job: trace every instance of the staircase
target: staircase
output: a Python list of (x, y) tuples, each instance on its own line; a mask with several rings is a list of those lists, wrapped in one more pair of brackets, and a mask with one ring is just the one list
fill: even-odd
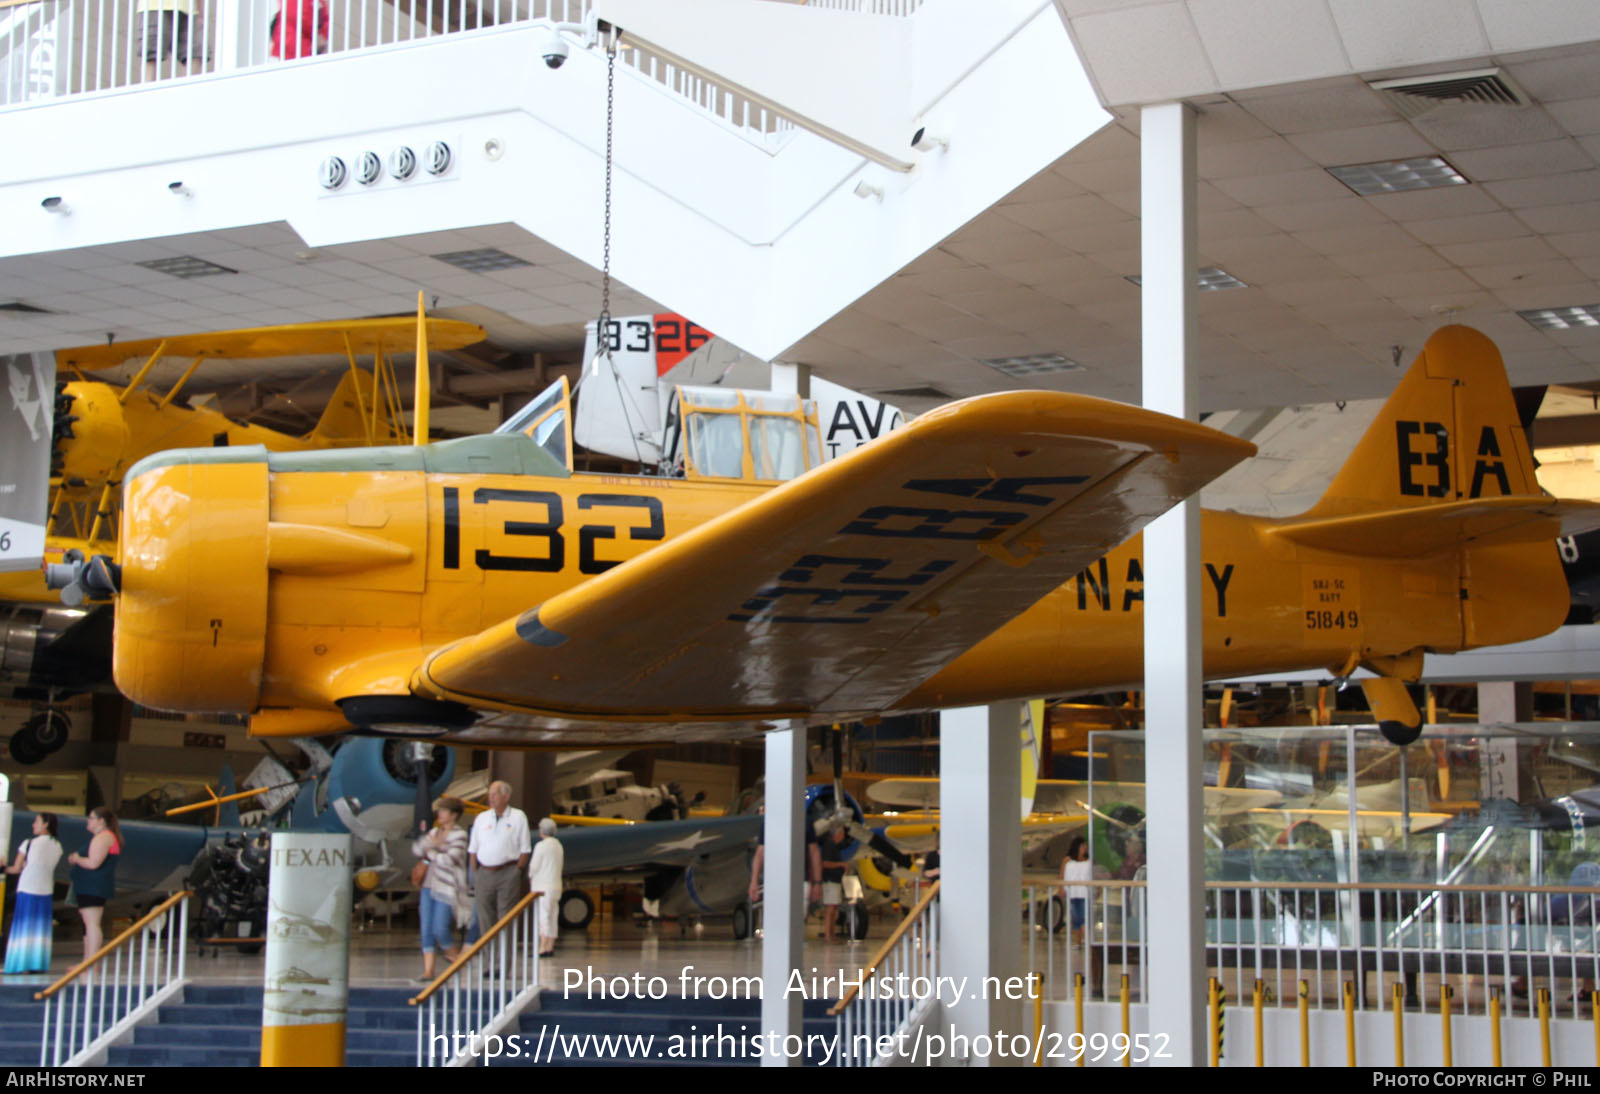
[[(184, 990), (184, 1003), (161, 1007), (157, 1022), (136, 1028), (132, 1041), (110, 1049), (107, 1063), (112, 1067), (254, 1067), (260, 1063), (262, 992), (260, 985), (190, 984)], [(416, 1011), (406, 1003), (413, 989), (399, 988), (352, 988), (350, 992), (346, 1047), (346, 1067), (412, 1067), (416, 1058)]]
[[(488, 1066), (632, 1066), (655, 1067), (676, 1065), (727, 1067), (753, 1066), (760, 1063), (752, 1040), (761, 1034), (760, 1000), (715, 1000), (678, 997), (601, 999), (545, 991), (541, 998), (541, 1009), (522, 1014), (519, 1027), (521, 1056), (491, 1060)], [(806, 1037), (806, 1066), (824, 1064), (824, 1043), (834, 1035), (834, 1020), (825, 1016), (830, 1001), (806, 1001), (803, 1005), (803, 1031)]]
[[(659, 1066), (676, 1064), (727, 1067), (750, 1066), (758, 1062), (751, 1041), (761, 1030), (759, 1001), (662, 998), (593, 999), (545, 991), (541, 1008), (520, 1017), (521, 1057), (490, 1060), (490, 1066)], [(262, 994), (259, 985), (191, 984), (184, 989), (184, 1002), (161, 1007), (157, 1021), (137, 1028), (131, 1041), (109, 1049), (110, 1067), (253, 1067), (259, 1065)], [(348, 1021), (346, 1067), (413, 1067), (416, 1059), (416, 1011), (406, 1003), (415, 988), (351, 988)], [(31, 997), (42, 985), (4, 984), (0, 986), (0, 1068), (37, 1066), (43, 1006)], [(828, 1001), (806, 1001), (803, 1012), (808, 1066), (824, 1063), (821, 1038), (833, 1036), (834, 1020), (825, 1017)], [(737, 1045), (715, 1039), (720, 1034), (739, 1040)]]
[(48, 985), (48, 978), (31, 978), (39, 983), (0, 983), (0, 1067), (36, 1067), (40, 1058), (40, 1040), (44, 1009), (44, 1003), (34, 1001), (33, 995)]

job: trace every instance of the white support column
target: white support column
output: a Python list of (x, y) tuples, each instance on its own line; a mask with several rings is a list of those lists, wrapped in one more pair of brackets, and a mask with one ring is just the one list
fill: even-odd
[(806, 730), (803, 723), (795, 723), (790, 729), (771, 731), (765, 737), (765, 794), (762, 970), (763, 984), (761, 1015), (765, 1044), (780, 1046), (778, 1054), (762, 1056), (762, 1066), (801, 1066), (805, 1055), (790, 1057), (780, 1049), (793, 1036), (803, 1036), (801, 995), (785, 992), (792, 973), (802, 962), (805, 907), (803, 819)]
[[(1022, 1003), (983, 991), (986, 978), (997, 977), (1002, 988), (1009, 979), (1025, 976), (1020, 939), (1021, 833), (1020, 703), (1010, 702), (942, 711), (940, 728), (941, 974), (964, 986), (963, 998), (953, 1004), (944, 999), (951, 1032), (971, 1038), (1024, 1032)], [(966, 1061), (975, 1066), (1019, 1065), (1023, 1062), (993, 1053)]]
[(770, 390), (775, 393), (788, 393), (798, 395), (802, 398), (810, 398), (811, 367), (808, 365), (774, 361), (770, 365)]
[[(1154, 1062), (1178, 1066), (1203, 1065), (1207, 1059), (1204, 1035), (1205, 979), (1202, 828), (1200, 513), (1197, 499), (1189, 499), (1149, 525), (1143, 536), (1148, 871), (1150, 1030), (1169, 1036), (1171, 1057)], [(1196, 211), (1194, 113), (1181, 102), (1144, 107), (1141, 114), (1142, 320), (1144, 406), (1181, 418), (1197, 419), (1195, 384), (1190, 362), (1195, 342)]]

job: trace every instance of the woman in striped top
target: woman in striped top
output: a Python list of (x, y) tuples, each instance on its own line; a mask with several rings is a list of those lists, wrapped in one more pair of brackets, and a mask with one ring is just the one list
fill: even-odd
[(435, 802), (435, 827), (412, 844), (413, 855), (428, 862), (427, 875), (422, 887), (420, 908), (421, 942), (424, 964), (422, 980), (431, 982), (435, 975), (435, 951), (442, 951), (448, 961), (453, 961), (460, 951), (456, 941), (456, 928), (465, 928), (470, 917), (472, 904), (467, 878), (468, 833), (458, 824), (465, 807), (458, 798), (444, 797)]

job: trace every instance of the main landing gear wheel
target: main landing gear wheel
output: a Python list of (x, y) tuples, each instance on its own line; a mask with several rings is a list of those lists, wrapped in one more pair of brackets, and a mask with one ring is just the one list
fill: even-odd
[(476, 720), (475, 714), (462, 704), (403, 696), (353, 696), (339, 700), (339, 706), (349, 722), (360, 731), (376, 736), (414, 739), (431, 739), (471, 726)]
[(1062, 932), (1068, 922), (1065, 900), (1059, 893), (1053, 893), (1046, 899), (1037, 900), (1035, 913), (1037, 925), (1045, 928), (1053, 934)]
[(1404, 747), (1413, 743), (1420, 738), (1423, 726), (1420, 722), (1414, 726), (1395, 720), (1387, 720), (1379, 722), (1379, 727), (1382, 734), (1387, 740), (1396, 745)]
[(750, 904), (741, 901), (734, 909), (731, 918), (733, 934), (736, 940), (743, 940), (749, 938), (752, 932), (753, 916)]
[(31, 731), (35, 742), (44, 755), (50, 755), (66, 745), (70, 729), (70, 721), (66, 714), (57, 710), (51, 709), (36, 714), (25, 722), (21, 728), (23, 732)]
[(564, 929), (581, 930), (587, 927), (594, 915), (594, 905), (587, 893), (577, 889), (568, 889), (562, 893), (559, 900), (558, 913), (560, 927)]
[(868, 911), (864, 901), (852, 901), (842, 906), (840, 916), (845, 934), (851, 941), (859, 941), (867, 936), (869, 925)]

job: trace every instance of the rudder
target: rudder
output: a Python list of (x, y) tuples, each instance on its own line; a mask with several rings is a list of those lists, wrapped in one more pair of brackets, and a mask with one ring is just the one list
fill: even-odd
[(1537, 483), (1530, 448), (1499, 350), (1489, 338), (1465, 326), (1447, 326), (1433, 333), (1322, 498), (1306, 516), (1327, 517), (1371, 510), (1420, 506), (1484, 497), (1544, 495)]
[(364, 369), (352, 368), (345, 372), (311, 435), (320, 445), (328, 447), (383, 445), (397, 443), (398, 436), (384, 407), (379, 407), (376, 414), (376, 428), (373, 428), (376, 391), (372, 375)]

